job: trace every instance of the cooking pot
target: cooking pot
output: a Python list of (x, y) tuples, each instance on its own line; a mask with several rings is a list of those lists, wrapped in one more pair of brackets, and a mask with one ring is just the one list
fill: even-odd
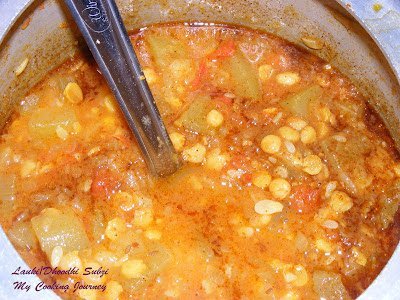
[[(118, 5), (128, 31), (154, 23), (178, 21), (237, 24), (270, 32), (301, 46), (301, 37), (308, 35), (317, 37), (325, 41), (326, 47), (321, 51), (315, 51), (316, 55), (320, 56), (339, 69), (351, 79), (383, 119), (399, 150), (400, 144), (400, 4), (399, 0), (380, 0), (381, 7), (371, 0), (251, 0), (118, 0)], [(46, 73), (60, 64), (75, 53), (83, 50), (84, 45), (62, 1), (0, 0), (0, 128), (4, 125), (14, 106), (29, 89), (40, 80)], [(42, 292), (14, 290), (14, 282), (23, 281), (34, 286), (41, 280), (34, 275), (11, 275), (16, 268), (29, 269), (0, 228), (0, 299), (57, 299), (56, 295), (48, 290)], [(398, 246), (391, 259), (378, 277), (358, 299), (400, 299), (400, 250)], [(29, 61), (24, 72), (17, 77), (15, 70), (25, 59)]]

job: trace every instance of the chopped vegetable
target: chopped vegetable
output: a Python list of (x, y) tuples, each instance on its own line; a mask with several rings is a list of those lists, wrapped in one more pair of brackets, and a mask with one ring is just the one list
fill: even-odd
[(8, 233), (8, 236), (15, 246), (25, 249), (32, 249), (37, 248), (38, 244), (38, 241), (32, 227), (30, 222), (22, 221), (20, 221), (13, 224)]
[(194, 90), (199, 88), (200, 87), (208, 72), (207, 65), (205, 60), (201, 60), (195, 77), (193, 81), (191, 83), (192, 87)]
[(314, 290), (320, 298), (332, 300), (346, 300), (351, 299), (342, 282), (340, 275), (332, 272), (320, 271), (314, 271), (313, 278)]
[(167, 267), (172, 258), (172, 256), (169, 250), (169, 249), (158, 243), (156, 245), (156, 243), (151, 245), (151, 247), (147, 253), (146, 261), (149, 268), (153, 274), (154, 275), (156, 275)]
[(150, 47), (151, 52), (158, 67), (165, 68), (169, 66), (171, 60), (176, 59), (185, 58), (188, 56), (187, 51), (187, 46), (177, 39), (171, 37), (154, 35), (149, 35), (148, 40)]
[(310, 112), (309, 108), (312, 103), (319, 100), (322, 95), (322, 88), (318, 85), (314, 85), (298, 93), (291, 96), (285, 100), (280, 102), (280, 105), (288, 111), (296, 116), (301, 118), (308, 119), (312, 118), (312, 112)]
[(206, 133), (210, 131), (210, 127), (207, 122), (207, 116), (210, 111), (214, 105), (209, 97), (205, 96), (200, 96), (193, 100), (189, 107), (180, 117), (176, 122), (180, 124), (187, 129), (202, 134)]
[(241, 51), (236, 51), (234, 55), (223, 61), (224, 68), (232, 77), (233, 92), (238, 96), (255, 101), (261, 100), (262, 92), (261, 87), (257, 73), (253, 67), (250, 63), (244, 56)]
[(236, 48), (235, 42), (234, 41), (230, 39), (231, 40), (226, 40), (222, 42), (216, 50), (208, 56), (211, 59), (222, 59), (231, 57), (235, 54)]
[(57, 128), (62, 128), (67, 131), (73, 131), (73, 124), (78, 121), (75, 112), (71, 108), (65, 107), (57, 107), (39, 108), (33, 111), (28, 124), (30, 132), (34, 138), (47, 139), (51, 138), (56, 137), (57, 133)]
[(320, 207), (322, 203), (321, 198), (321, 190), (313, 188), (305, 184), (299, 186), (293, 187), (292, 191), (292, 195), (290, 197), (290, 207), (294, 210), (299, 213), (312, 213), (316, 211)]
[(371, 142), (366, 136), (356, 136), (347, 140), (346, 143), (337, 142), (334, 138), (332, 138), (325, 140), (321, 143), (322, 149), (332, 171), (336, 173), (350, 194), (357, 195), (363, 192), (371, 183), (371, 178), (366, 168), (365, 159), (365, 155), (369, 153), (372, 147)]
[(216, 105), (218, 108), (222, 106), (226, 106), (224, 108), (233, 104), (233, 99), (225, 96), (221, 96), (213, 99), (217, 104)]
[(100, 168), (94, 172), (91, 187), (91, 194), (94, 198), (99, 200), (104, 199), (108, 199), (112, 194), (116, 192), (121, 184), (118, 180), (117, 176), (111, 171), (105, 168)]
[(89, 245), (89, 241), (83, 225), (78, 217), (74, 213), (69, 211), (65, 212), (61, 212), (60, 210), (53, 208), (46, 208), (37, 216), (32, 218), (31, 223), (40, 244), (41, 248), (47, 255), (50, 260), (52, 249), (57, 246), (61, 246), (66, 253), (76, 250), (81, 250), (87, 248)]
[(398, 178), (393, 185), (386, 192), (381, 194), (379, 198), (379, 203), (381, 207), (379, 214), (382, 226), (382, 229), (387, 229), (392, 223), (397, 212), (400, 204), (400, 181)]
[(5, 202), (11, 202), (14, 200), (15, 196), (15, 187), (16, 179), (17, 179), (16, 175), (12, 175), (2, 174), (0, 172), (0, 201), (4, 203)]

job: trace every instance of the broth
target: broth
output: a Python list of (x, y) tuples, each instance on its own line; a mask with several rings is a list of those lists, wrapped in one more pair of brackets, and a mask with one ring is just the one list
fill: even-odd
[(268, 34), (243, 28), (224, 26), (192, 26), (185, 24), (153, 25), (130, 36), (175, 148), (184, 163), (180, 171), (167, 178), (152, 178), (106, 83), (89, 57), (77, 56), (52, 72), (22, 100), (1, 136), (0, 145), (0, 174), (1, 224), (18, 251), (31, 267), (50, 266), (57, 270), (78, 269), (77, 275), (41, 275), (47, 284), (59, 284), (58, 295), (68, 299), (153, 299), (168, 298), (191, 299), (348, 299), (357, 297), (367, 288), (391, 256), (399, 240), (399, 229), (396, 216), (400, 192), (400, 166), (397, 152), (385, 128), (350, 81), (321, 59), (283, 40)]

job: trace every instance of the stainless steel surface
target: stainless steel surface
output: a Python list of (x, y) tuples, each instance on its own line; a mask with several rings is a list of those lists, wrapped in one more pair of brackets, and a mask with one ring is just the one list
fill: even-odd
[[(390, 63), (397, 78), (400, 82), (400, 1), (396, 0), (383, 0), (379, 1), (373, 0), (339, 0), (340, 4), (356, 19), (368, 31)], [(374, 5), (381, 5), (379, 9), (373, 9)]]
[[(274, 1), (260, 0), (248, 1), (218, 0), (209, 1), (205, 0), (117, 0), (125, 23), (130, 29), (161, 21), (183, 21), (196, 20), (235, 23), (272, 32), (300, 45), (300, 37), (307, 32), (326, 41), (327, 46), (325, 51), (315, 53), (328, 61), (352, 79), (357, 86), (364, 92), (372, 104), (384, 119), (399, 146), (400, 129), (399, 122), (400, 117), (399, 84), (394, 75), (398, 75), (399, 43), (398, 30), (389, 26), (379, 27), (379, 17), (386, 16), (390, 26), (394, 17), (398, 15), (399, 0), (370, 1), (366, 0), (351, 1), (315, 0), (278, 0)], [(17, 93), (25, 91), (44, 74), (53, 67), (59, 64), (74, 51), (80, 51), (75, 47), (65, 48), (76, 40), (69, 30), (59, 28), (58, 24), (66, 21), (62, 7), (56, 0), (47, 0), (43, 9), (34, 12), (31, 23), (27, 29), (21, 30), (15, 25), (0, 49), (0, 70), (3, 75), (0, 79), (0, 95), (6, 95), (0, 101), (0, 125), (14, 103), (18, 101)], [(7, 239), (4, 232), (0, 229), (0, 263), (3, 267), (0, 277), (0, 299), (56, 299), (51, 293), (17, 292), (13, 290), (12, 283), (17, 278), (10, 275), (16, 265), (27, 267)], [(400, 299), (400, 251), (398, 247), (388, 264), (360, 299)], [(27, 7), (29, 0), (0, 1), (0, 40), (4, 38), (6, 32), (21, 13), (21, 8)], [(388, 60), (386, 61), (375, 45), (355, 22), (330, 9), (339, 2), (355, 16), (359, 14), (361, 23), (366, 29), (375, 34), (374, 38)], [(13, 70), (25, 56), (32, 57), (34, 64), (30, 62), (26, 72), (16, 80)], [(371, 6), (379, 1), (383, 6), (381, 12), (375, 12)], [(22, 279), (37, 280), (37, 277), (27, 276)], [(345, 5), (350, 3), (353, 10)], [(37, 52), (42, 54), (33, 56)]]
[(0, 44), (8, 31), (18, 18), (33, 1), (34, 0), (24, 0), (20, 1), (12, 0), (2, 0), (0, 3), (0, 8), (2, 13), (0, 20)]
[(78, 0), (65, 0), (68, 7), (99, 67), (102, 74), (106, 79), (111, 90), (116, 98), (128, 124), (135, 136), (148, 167), (153, 175), (164, 176), (174, 173), (179, 167), (178, 157), (173, 147), (149, 87), (145, 79), (141, 68), (115, 3), (113, 0), (82, 1)]

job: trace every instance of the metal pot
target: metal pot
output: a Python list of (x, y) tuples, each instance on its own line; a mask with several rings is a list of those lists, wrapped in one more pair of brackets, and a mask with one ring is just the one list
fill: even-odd
[[(383, 119), (400, 150), (400, 85), (400, 3), (396, 0), (381, 0), (382, 8), (379, 12), (373, 9), (374, 0), (278, 0), (274, 1), (258, 0), (251, 1), (219, 0), (117, 0), (123, 18), (128, 29), (140, 28), (153, 23), (179, 21), (194, 21), (237, 24), (271, 32), (301, 46), (301, 37), (307, 34), (322, 38), (328, 46), (323, 50), (314, 53), (328, 61), (352, 79)], [(55, 0), (36, 1), (28, 0), (0, 0), (0, 69), (2, 75), (0, 79), (0, 128), (3, 126), (13, 107), (25, 93), (47, 73), (84, 46), (62, 2)], [(34, 286), (40, 281), (38, 277), (31, 275), (17, 277), (11, 274), (19, 266), (24, 269), (28, 268), (0, 228), (0, 264), (2, 268), (0, 275), (0, 299), (58, 299), (51, 291), (34, 292)], [(385, 268), (368, 289), (358, 299), (398, 299), (400, 295), (400, 279), (395, 275), (400, 274), (400, 248), (398, 247)], [(14, 281), (25, 281), (33, 286), (29, 292), (14, 290)], [(29, 58), (27, 68), (19, 77), (13, 71), (25, 58)]]

